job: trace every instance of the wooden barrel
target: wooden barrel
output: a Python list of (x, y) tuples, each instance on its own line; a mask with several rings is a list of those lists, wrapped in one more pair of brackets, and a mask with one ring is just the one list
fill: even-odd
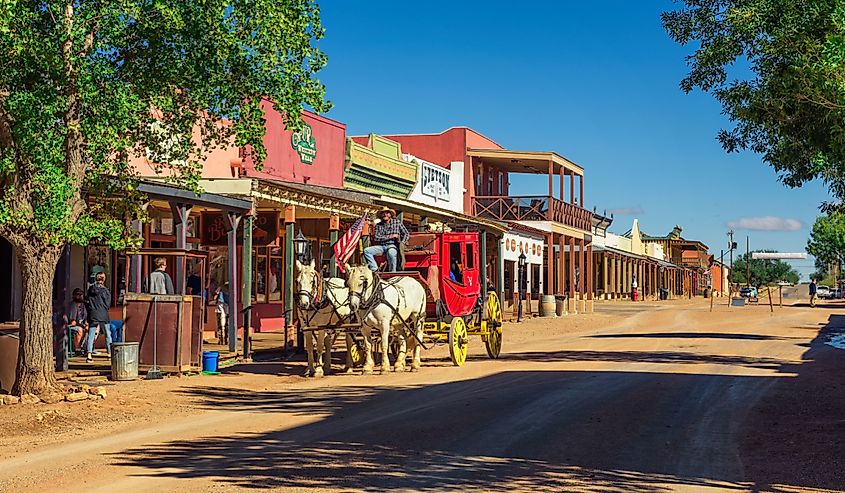
[(556, 309), (555, 295), (541, 295), (539, 304), (540, 314), (541, 317), (554, 317)]

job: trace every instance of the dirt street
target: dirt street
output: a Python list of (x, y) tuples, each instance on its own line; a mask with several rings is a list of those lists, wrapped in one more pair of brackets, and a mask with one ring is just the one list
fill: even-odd
[(771, 315), (768, 306), (728, 307), (719, 303), (711, 314), (707, 300), (656, 303), (599, 303), (595, 314), (507, 324), (502, 358), (489, 361), (479, 338), (470, 340), (470, 359), (464, 368), (453, 368), (443, 347), (424, 353), (424, 369), (418, 374), (336, 375), (318, 380), (302, 378), (300, 362), (262, 362), (235, 367), (223, 375), (132, 382), (109, 387), (108, 399), (83, 403), (0, 407), (0, 491), (58, 492), (353, 491), (417, 491), (752, 492), (845, 491), (845, 351), (825, 344), (831, 333), (845, 332), (844, 305), (776, 307)]

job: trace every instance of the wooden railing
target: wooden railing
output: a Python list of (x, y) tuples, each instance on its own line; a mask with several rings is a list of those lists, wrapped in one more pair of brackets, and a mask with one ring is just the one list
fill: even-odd
[(499, 220), (522, 221), (553, 221), (586, 231), (590, 231), (592, 226), (592, 212), (577, 206), (549, 196), (475, 196), (473, 202), (474, 216)]

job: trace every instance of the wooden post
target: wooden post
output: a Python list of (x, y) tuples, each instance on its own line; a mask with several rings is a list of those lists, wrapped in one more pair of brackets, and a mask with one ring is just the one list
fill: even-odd
[(579, 199), (580, 205), (583, 209), (585, 203), (584, 200), (584, 177), (583, 175), (579, 175), (579, 180), (580, 190)]
[(767, 294), (769, 299), (770, 313), (773, 313), (773, 301), (771, 291), (771, 289), (768, 285), (767, 288)]
[(589, 301), (594, 299), (595, 284), (593, 274), (594, 264), (593, 254), (592, 247), (592, 242), (587, 247), (587, 293)]
[[(228, 343), (230, 352), (236, 353), (237, 349), (237, 327), (238, 299), (240, 295), (240, 286), (238, 282), (237, 253), (237, 241), (236, 243), (237, 231), (241, 217), (238, 213), (229, 212), (227, 215), (227, 230), (229, 285), (228, 293), (229, 295), (229, 315), (227, 320)], [(251, 252), (243, 252), (244, 256), (251, 255)]]
[(586, 300), (587, 268), (586, 270), (586, 241), (582, 237), (579, 241), (579, 269), (578, 284), (579, 298), (582, 302)]
[(570, 284), (568, 290), (566, 281), (567, 277), (567, 264), (565, 248), (566, 250), (566, 238), (564, 235), (560, 235), (559, 240), (559, 248), (560, 250), (558, 276), (558, 290), (557, 294), (561, 294), (566, 293), (568, 296), (571, 295), (571, 290), (573, 286)]
[(575, 238), (570, 236), (569, 241), (569, 266), (568, 270), (569, 286), (569, 290), (570, 298), (574, 300), (575, 296), (574, 295), (576, 291), (575, 268), (576, 261), (575, 252)]
[[(170, 203), (174, 223), (175, 243), (176, 248), (183, 250), (187, 248), (187, 221), (191, 206), (179, 203)], [(174, 259), (175, 277), (175, 294), (185, 294), (185, 283), (187, 276), (187, 266), (186, 257), (182, 256), (178, 256)]]
[(713, 303), (714, 296), (712, 291), (710, 294), (710, 312), (714, 311), (713, 310)]
[[(335, 214), (329, 218), (329, 234), (330, 246), (332, 249), (332, 254), (329, 263), (329, 277), (337, 277), (337, 263), (333, 248), (338, 239), (340, 224), (340, 219), (339, 215)], [(316, 267), (319, 271), (322, 267), (318, 261)]]
[[(290, 332), (293, 328), (295, 315), (294, 309), (293, 290), (293, 286), (295, 261), (295, 256), (293, 240), (295, 234), (294, 230), (295, 222), (295, 206), (290, 205), (285, 208), (284, 216), (285, 226), (285, 246), (284, 250), (285, 266), (285, 278), (284, 282), (285, 292), (284, 307), (285, 305), (285, 333), (284, 350), (289, 351)], [(298, 334), (296, 334), (297, 340), (299, 339)]]
[[(252, 237), (254, 218), (252, 213), (245, 217), (244, 225), (243, 248), (243, 303), (243, 320), (244, 326), (243, 331), (243, 355), (248, 361), (251, 357), (250, 337), (252, 298)], [(230, 311), (230, 315), (234, 316), (234, 311)]]
[(556, 294), (554, 291), (554, 277), (555, 273), (554, 264), (554, 246), (555, 246), (553, 233), (549, 233), (546, 239), (547, 245), (546, 280), (546, 285), (543, 293), (547, 295), (552, 295)]

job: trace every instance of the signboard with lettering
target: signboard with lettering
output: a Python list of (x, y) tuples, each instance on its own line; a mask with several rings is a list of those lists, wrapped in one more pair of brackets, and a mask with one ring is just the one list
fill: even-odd
[[(226, 245), (228, 240), (226, 228), (228, 221), (224, 214), (213, 212), (205, 212), (202, 214), (201, 241), (202, 245), (215, 246)], [(254, 220), (253, 237), (253, 246), (264, 246), (274, 243), (278, 237), (279, 230), (278, 225), (279, 220), (277, 212), (266, 211), (268, 212), (258, 212)], [(237, 236), (237, 242), (241, 245), (243, 238), (243, 227), (239, 225)]]
[(313, 135), (312, 127), (307, 123), (303, 123), (302, 129), (297, 132), (293, 132), (291, 136), (291, 143), (293, 148), (299, 156), (302, 163), (307, 164), (311, 164), (313, 163), (317, 153), (316, 140)]
[(450, 196), (449, 175), (448, 171), (438, 166), (433, 165), (423, 162), (421, 170), (421, 193), (439, 200), (449, 200)]
[(506, 233), (503, 235), (504, 251), (504, 259), (510, 261), (518, 261), (520, 254), (525, 252), (526, 258), (526, 262), (532, 264), (542, 264), (543, 260), (543, 255), (544, 241), (541, 239), (534, 238), (513, 233)]

